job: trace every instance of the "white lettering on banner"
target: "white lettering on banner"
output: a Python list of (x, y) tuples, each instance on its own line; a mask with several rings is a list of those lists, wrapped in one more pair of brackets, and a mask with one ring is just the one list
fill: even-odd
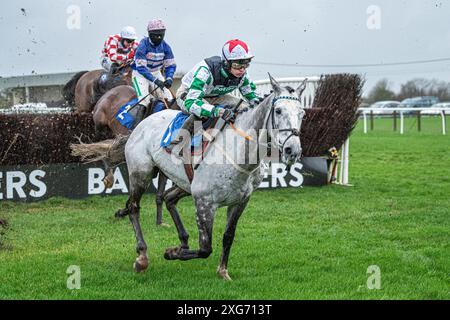
[(279, 181), (281, 187), (287, 187), (286, 180), (285, 182), (285, 177), (287, 174), (286, 166), (284, 164), (280, 163), (272, 163), (271, 168), (272, 166), (272, 187), (277, 187), (278, 185), (277, 181)]
[(105, 190), (105, 186), (103, 180), (105, 176), (105, 171), (101, 168), (88, 168), (88, 194), (100, 194), (104, 192), (107, 194), (111, 194), (115, 190), (120, 190), (124, 193), (128, 193), (128, 189), (122, 174), (119, 167), (117, 167), (114, 172), (114, 182), (112, 187)]
[(30, 196), (37, 198), (41, 197), (45, 195), (47, 190), (47, 187), (45, 183), (37, 179), (37, 177), (39, 177), (44, 178), (46, 174), (47, 173), (41, 170), (35, 170), (31, 172), (29, 179), (31, 184), (39, 189), (35, 190), (31, 190), (30, 192)]
[[(288, 173), (292, 176), (292, 178), (287, 181), (286, 177), (288, 172), (286, 169), (286, 165), (281, 163), (272, 163), (268, 170), (264, 170), (263, 176), (263, 180), (260, 184), (258, 188), (260, 189), (280, 187), (287, 187), (288, 185), (291, 187), (300, 187), (304, 182), (304, 178), (301, 172), (304, 164), (296, 162), (292, 165)], [(270, 173), (271, 179), (268, 179)]]
[[(27, 184), (27, 176), (24, 172), (20, 171), (11, 171), (5, 172), (6, 184), (5, 182), (6, 195), (6, 199), (14, 199), (15, 192), (20, 199), (26, 199), (27, 195), (24, 190), (24, 188)], [(30, 173), (29, 178), (29, 182), (31, 186), (36, 187), (36, 189), (31, 189), (29, 193), (30, 197), (38, 198), (42, 197), (46, 194), (47, 190), (46, 184), (42, 181), (37, 178), (42, 178), (46, 176), (46, 172), (41, 170), (35, 170)], [(0, 190), (2, 187), (2, 178), (4, 177), (3, 172), (0, 172)], [(0, 192), (0, 200), (4, 199), (3, 193)]]
[[(293, 178), (286, 179), (288, 172), (285, 165), (281, 163), (272, 163), (268, 170), (265, 170), (263, 180), (259, 186), (259, 189), (279, 187), (300, 187), (304, 182), (304, 178), (301, 172), (303, 165), (302, 163), (296, 163), (291, 166), (289, 173)], [(105, 190), (103, 180), (105, 176), (104, 170), (100, 168), (90, 168), (89, 170), (88, 194), (100, 194), (104, 192), (108, 194), (112, 193), (113, 190), (119, 190), (124, 193), (128, 193), (128, 187), (119, 168), (116, 168), (114, 174), (114, 183), (112, 188)], [(157, 189), (158, 187), (158, 180), (159, 176), (152, 179), (153, 186)], [(167, 180), (167, 184), (165, 190), (167, 190), (173, 186), (173, 182), (171, 180)], [(271, 179), (268, 179), (270, 173)]]
[(118, 166), (114, 172), (114, 182), (112, 187), (106, 190), (107, 195), (108, 194), (112, 193), (113, 190), (120, 190), (124, 193), (128, 193), (128, 190), (126, 184), (119, 167)]
[(105, 176), (104, 170), (100, 168), (89, 168), (88, 171), (88, 194), (100, 194), (104, 191), (105, 187), (103, 181), (102, 181)]
[(271, 187), (270, 186), (269, 182), (267, 181), (266, 180), (269, 175), (269, 169), (271, 169), (271, 167), (267, 167), (263, 170), (262, 175), (263, 173), (263, 178), (258, 188), (262, 189), (267, 188)]
[[(55, 184), (59, 182), (51, 177), (56, 174), (56, 171), (48, 176), (48, 172), (41, 169), (36, 169), (27, 174), (29, 168), (25, 171), (0, 171), (0, 200), (8, 199), (21, 199), (50, 197), (61, 193), (49, 194), (49, 190), (55, 190), (55, 185), (49, 188), (48, 183)], [(282, 187), (300, 187), (304, 182), (304, 177), (302, 173), (303, 163), (295, 163), (286, 171), (286, 165), (280, 163), (272, 163), (271, 167), (266, 165), (265, 169), (259, 172), (264, 176), (258, 188), (263, 189)], [(120, 167), (114, 169), (114, 181), (111, 188), (106, 189), (103, 182), (105, 176), (105, 172), (103, 168), (87, 168), (87, 176), (88, 180), (86, 193), (89, 195), (120, 193), (125, 194), (129, 193), (127, 181)], [(157, 177), (151, 180), (153, 185), (157, 191), (159, 177)], [(165, 189), (166, 191), (173, 186), (173, 182), (168, 180)], [(125, 174), (128, 172), (124, 169)]]
[[(158, 185), (159, 175), (161, 173), (158, 173), (157, 177), (153, 178), (152, 182), (154, 187), (155, 187), (156, 191), (158, 189)], [(170, 189), (173, 185), (173, 182), (172, 181), (168, 179), (166, 185), (165, 190), (166, 190)]]
[[(6, 173), (6, 190), (7, 190), (6, 194), (7, 199), (13, 199), (14, 195), (14, 191), (15, 189), (17, 193), (20, 198), (26, 198), (26, 195), (23, 189), (26, 183), (27, 179), (25, 173), (24, 173), (20, 171), (12, 171)], [(17, 177), (18, 181), (14, 181)]]
[(304, 179), (302, 173), (301, 175), (301, 170), (303, 167), (303, 165), (304, 164), (296, 162), (298, 163), (293, 164), (290, 169), (290, 174), (295, 178), (289, 181), (289, 185), (292, 187), (301, 187), (299, 186), (303, 185)]

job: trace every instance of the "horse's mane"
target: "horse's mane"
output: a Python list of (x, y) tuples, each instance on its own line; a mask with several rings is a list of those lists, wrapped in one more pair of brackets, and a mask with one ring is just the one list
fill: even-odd
[(75, 91), (76, 85), (78, 81), (84, 74), (88, 72), (89, 71), (81, 71), (77, 73), (76, 73), (63, 87), (61, 92), (67, 105), (70, 106), (74, 106), (75, 98)]

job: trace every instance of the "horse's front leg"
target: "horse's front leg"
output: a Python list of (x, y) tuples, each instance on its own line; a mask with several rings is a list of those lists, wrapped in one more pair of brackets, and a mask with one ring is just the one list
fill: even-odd
[(247, 198), (242, 202), (234, 206), (228, 207), (227, 214), (227, 224), (226, 229), (223, 236), (223, 246), (222, 253), (219, 265), (217, 271), (218, 275), (222, 277), (225, 280), (231, 280), (231, 277), (229, 276), (227, 267), (228, 265), (228, 260), (232, 244), (233, 244), (236, 229), (238, 221), (247, 204), (249, 199)]
[(194, 198), (197, 211), (197, 223), (199, 231), (199, 250), (192, 250), (181, 248), (175, 255), (170, 258), (174, 259), (187, 260), (199, 258), (205, 258), (209, 257), (212, 252), (212, 235), (214, 216), (217, 206), (216, 204), (212, 203), (212, 201), (201, 198)]

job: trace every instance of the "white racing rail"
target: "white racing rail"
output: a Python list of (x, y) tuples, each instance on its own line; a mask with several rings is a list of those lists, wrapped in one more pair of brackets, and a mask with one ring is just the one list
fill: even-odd
[(442, 134), (446, 136), (446, 115), (450, 115), (450, 108), (433, 108), (427, 107), (429, 108), (358, 108), (359, 112), (363, 115), (364, 133), (368, 133), (368, 117), (374, 116), (385, 115), (399, 115), (400, 119), (400, 134), (404, 134), (404, 115), (407, 113), (411, 113), (416, 114), (420, 111), (420, 115), (440, 115), (442, 120)]

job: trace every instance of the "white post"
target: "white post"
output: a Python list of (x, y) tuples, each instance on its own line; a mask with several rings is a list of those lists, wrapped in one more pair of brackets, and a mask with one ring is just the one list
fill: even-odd
[(342, 184), (347, 185), (349, 181), (348, 177), (349, 159), (349, 139), (348, 137), (344, 144), (345, 148), (344, 161), (343, 163), (344, 171), (343, 177)]
[(29, 88), (27, 85), (25, 88), (25, 102), (28, 103), (30, 102), (30, 93)]
[(403, 111), (400, 111), (400, 134), (403, 134), (404, 132), (404, 118)]
[(341, 148), (340, 153), (340, 159), (338, 159), (339, 167), (339, 180), (336, 181), (337, 184), (344, 185), (348, 185), (348, 181), (349, 181), (348, 177), (349, 159), (349, 137), (344, 143)]
[(338, 160), (339, 168), (339, 177), (338, 184), (342, 184), (343, 178), (343, 169), (344, 165), (343, 165), (345, 150), (345, 143), (344, 143), (341, 148), (340, 152), (340, 156)]
[(446, 135), (446, 126), (445, 111), (443, 110), (441, 110), (442, 124), (442, 131), (443, 135)]
[(365, 111), (363, 111), (364, 128), (364, 133), (367, 134), (367, 115)]

